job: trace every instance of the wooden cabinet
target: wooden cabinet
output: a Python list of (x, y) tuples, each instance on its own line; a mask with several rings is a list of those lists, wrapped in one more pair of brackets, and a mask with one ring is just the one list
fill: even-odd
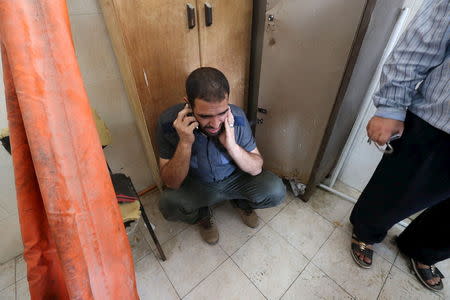
[[(247, 96), (250, 53), (252, 6), (252, 0), (212, 0), (208, 1), (194, 0), (183, 1), (179, 0), (100, 0), (104, 16), (130, 100), (135, 113), (155, 181), (160, 184), (155, 155), (156, 146), (155, 135), (157, 120), (162, 111), (175, 104), (182, 102), (185, 95), (185, 79), (190, 72), (201, 66), (211, 66), (222, 70), (230, 82), (231, 89), (230, 98), (231, 102), (245, 109)], [(188, 6), (194, 13), (195, 26), (189, 26)], [(206, 17), (207, 6), (212, 9), (211, 25), (206, 23)]]
[(246, 0), (212, 0), (207, 2), (213, 6), (213, 22), (211, 26), (206, 26), (204, 16), (202, 11), (205, 1), (198, 1), (200, 13), (199, 16), (200, 49), (201, 65), (215, 67), (222, 71), (227, 77), (230, 83), (231, 90), (230, 101), (235, 104), (246, 110), (247, 106), (248, 78), (249, 69), (251, 34), (252, 6), (252, 1)]

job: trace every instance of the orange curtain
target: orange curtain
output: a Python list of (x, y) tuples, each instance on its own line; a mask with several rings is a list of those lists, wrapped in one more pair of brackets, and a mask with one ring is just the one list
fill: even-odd
[(27, 264), (29, 288), (32, 299), (138, 299), (132, 256), (92, 115), (77, 63), (71, 36), (65, 0), (1, 0), (0, 5), (0, 39), (2, 47), (3, 71), (20, 221), (24, 248), (24, 257)]

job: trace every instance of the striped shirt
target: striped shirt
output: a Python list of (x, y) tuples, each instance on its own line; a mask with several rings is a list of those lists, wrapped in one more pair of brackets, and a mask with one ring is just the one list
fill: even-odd
[(375, 94), (373, 100), (377, 109), (376, 116), (404, 121), (407, 109), (433, 126), (450, 134), (450, 40), (450, 0), (424, 0), (423, 4), (410, 24), (409, 28), (405, 31), (384, 65), (380, 82), (380, 88)]

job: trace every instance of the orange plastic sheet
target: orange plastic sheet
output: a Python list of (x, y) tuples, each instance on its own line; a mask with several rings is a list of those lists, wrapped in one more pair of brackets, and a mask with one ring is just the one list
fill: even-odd
[(71, 36), (65, 0), (0, 0), (0, 39), (2, 46), (3, 71), (20, 221), (24, 248), (24, 257), (27, 264), (29, 288), (32, 299), (138, 299), (132, 256), (90, 108), (77, 63)]

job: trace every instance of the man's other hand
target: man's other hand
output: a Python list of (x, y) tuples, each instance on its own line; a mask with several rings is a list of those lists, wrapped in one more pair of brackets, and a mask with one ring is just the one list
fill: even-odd
[(177, 119), (173, 122), (173, 126), (176, 130), (178, 134), (180, 139), (180, 143), (188, 145), (192, 145), (195, 140), (195, 137), (193, 132), (199, 125), (194, 116), (190, 115), (192, 111), (186, 103), (185, 108), (178, 113)]
[(369, 122), (367, 126), (367, 134), (370, 139), (376, 143), (381, 146), (385, 145), (393, 135), (398, 134), (402, 135), (404, 128), (404, 124), (402, 121), (374, 116)]
[(227, 113), (227, 117), (224, 123), (224, 128), (225, 130), (219, 135), (219, 139), (223, 146), (229, 151), (238, 144), (236, 144), (236, 143), (234, 131), (234, 119), (233, 115), (231, 111), (231, 107), (230, 107)]

